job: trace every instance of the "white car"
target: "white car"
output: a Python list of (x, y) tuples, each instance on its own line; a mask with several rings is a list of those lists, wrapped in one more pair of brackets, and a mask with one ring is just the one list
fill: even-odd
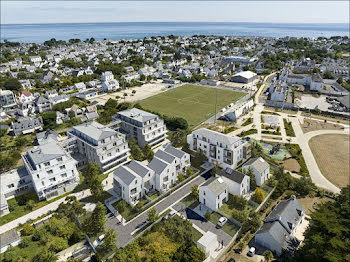
[(226, 223), (228, 220), (226, 217), (222, 217), (218, 220), (218, 224), (217, 222), (218, 226), (223, 227)]
[(255, 247), (251, 247), (248, 252), (247, 255), (251, 257), (253, 257), (256, 251)]

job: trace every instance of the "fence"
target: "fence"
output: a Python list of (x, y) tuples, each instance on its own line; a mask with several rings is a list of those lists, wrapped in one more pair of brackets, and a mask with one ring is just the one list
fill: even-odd
[(225, 217), (229, 219), (228, 220), (235, 224), (236, 226), (241, 227), (242, 225), (242, 223), (233, 218), (231, 215), (229, 215), (218, 209), (216, 212), (220, 214), (220, 215)]
[(219, 256), (215, 259), (214, 258), (214, 262), (221, 261), (223, 261), (223, 259), (225, 255), (229, 250), (233, 244), (236, 240), (239, 235), (241, 234), (242, 228), (240, 228), (236, 233), (231, 240), (224, 248), (221, 252), (221, 255)]
[(276, 188), (275, 186), (265, 198), (263, 202), (257, 207), (255, 211), (258, 212), (270, 197)]

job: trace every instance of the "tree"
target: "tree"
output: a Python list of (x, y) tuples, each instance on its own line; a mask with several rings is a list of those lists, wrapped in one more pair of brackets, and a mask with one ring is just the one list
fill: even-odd
[(50, 251), (44, 249), (44, 250), (39, 253), (35, 256), (33, 257), (32, 262), (54, 262), (58, 260), (58, 258), (54, 252)]
[(152, 208), (148, 211), (148, 220), (150, 223), (154, 223), (157, 219), (158, 218), (156, 209), (154, 207)]
[(193, 175), (194, 174), (194, 170), (192, 168), (188, 167), (186, 171), (186, 176), (189, 177)]
[(112, 229), (110, 227), (105, 233), (104, 239), (102, 244), (98, 248), (98, 252), (102, 252), (100, 253), (105, 254), (107, 253), (111, 250), (113, 250), (116, 246), (117, 240), (117, 236), (116, 232)]
[(267, 262), (271, 261), (274, 257), (273, 254), (270, 250), (266, 250), (263, 254), (265, 261)]
[(251, 200), (259, 204), (263, 202), (264, 198), (265, 198), (264, 193), (261, 188), (256, 188), (254, 193), (251, 198)]
[(350, 239), (349, 235), (350, 231), (350, 184), (341, 190), (340, 194), (336, 197), (334, 201), (328, 201), (317, 206), (317, 210), (311, 214), (311, 218), (309, 226), (304, 234), (305, 237), (304, 244), (301, 248), (296, 251), (295, 256), (295, 261), (303, 261), (314, 262), (318, 261), (337, 262), (341, 262), (350, 261), (350, 247), (349, 243)]
[(316, 188), (316, 187), (312, 181), (311, 178), (303, 176), (299, 179), (295, 179), (294, 186), (294, 190), (302, 196), (305, 196), (309, 194), (312, 190)]
[(33, 234), (34, 232), (34, 228), (31, 224), (28, 223), (24, 224), (24, 225), (22, 229), (23, 231), (23, 235), (28, 236)]
[(145, 81), (146, 77), (146, 76), (142, 74), (141, 76), (140, 74), (140, 81)]
[(22, 87), (21, 83), (19, 82), (17, 78), (7, 78), (3, 83), (3, 88), (8, 90), (15, 91), (19, 91)]
[(15, 146), (19, 148), (26, 146), (27, 142), (27, 140), (25, 136), (21, 134), (22, 135), (18, 135), (15, 139)]
[(105, 215), (106, 213), (106, 209), (104, 205), (100, 202), (98, 202), (90, 217), (86, 220), (83, 227), (86, 233), (91, 236), (94, 236), (104, 231), (106, 223), (106, 219)]
[(252, 168), (249, 168), (247, 174), (250, 178), (250, 190), (252, 190), (252, 191), (256, 189), (257, 186), (255, 176), (253, 172)]
[(56, 211), (56, 215), (57, 213), (58, 217), (67, 217), (71, 222), (75, 222), (77, 218), (78, 218), (83, 215), (86, 214), (86, 211), (81, 203), (77, 200), (76, 196), (68, 196), (67, 198), (66, 196), (66, 201), (60, 204), (57, 210)]
[(334, 79), (334, 77), (332, 73), (332, 72), (327, 70), (323, 75), (324, 78), (327, 79)]
[(32, 211), (34, 208), (36, 203), (35, 202), (33, 199), (29, 199), (26, 204), (26, 207), (27, 209)]
[(192, 186), (191, 189), (191, 196), (196, 199), (199, 199), (199, 193), (198, 184), (197, 186), (196, 184)]
[(117, 205), (116, 203), (116, 208), (118, 212), (123, 213), (127, 207), (127, 205), (126, 201), (122, 199), (123, 200), (118, 201)]
[(58, 238), (54, 238), (54, 240), (50, 243), (49, 250), (56, 253), (61, 251), (69, 247), (67, 240), (60, 237), (56, 237)]
[(56, 117), (56, 111), (49, 111), (42, 113), (42, 115), (43, 123), (45, 127), (45, 129), (53, 129), (57, 128)]
[(214, 177), (215, 177), (218, 170), (218, 166), (216, 165), (212, 168), (211, 172), (211, 176)]
[(143, 153), (141, 149), (136, 142), (134, 138), (131, 138), (129, 141), (129, 146), (131, 155), (133, 158), (134, 159), (139, 161), (143, 161), (144, 159)]
[(146, 144), (143, 149), (143, 153), (142, 151), (144, 159), (149, 160), (147, 161), (151, 161), (153, 159), (154, 155), (154, 153), (150, 145), (148, 144)]
[(100, 167), (95, 164), (90, 162), (87, 169), (85, 173), (85, 176), (86, 182), (92, 194), (96, 196), (98, 198), (102, 195), (103, 189), (102, 181), (101, 176), (101, 171)]

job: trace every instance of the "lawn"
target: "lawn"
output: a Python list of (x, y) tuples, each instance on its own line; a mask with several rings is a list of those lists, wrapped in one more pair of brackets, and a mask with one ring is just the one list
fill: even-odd
[(313, 212), (315, 211), (315, 209), (313, 205), (314, 203), (319, 204), (329, 201), (333, 201), (333, 200), (326, 197), (321, 198), (319, 197), (312, 197), (308, 196), (306, 197), (297, 199), (298, 201), (301, 205), (306, 211), (306, 214), (309, 215)]
[[(231, 221), (227, 221), (226, 223), (221, 229), (228, 234), (233, 237), (235, 235), (239, 228), (233, 223)], [(210, 217), (209, 221), (215, 225), (217, 225), (219, 218), (220, 220), (221, 215), (215, 212), (212, 212)]]
[(324, 135), (319, 135), (314, 137), (309, 140), (309, 145), (312, 152), (314, 156), (318, 166), (323, 175), (331, 182), (340, 188), (348, 185), (350, 178), (350, 152), (349, 154), (350, 147), (349, 136), (340, 134), (328, 134)]
[(240, 137), (249, 136), (247, 135), (255, 134), (257, 133), (257, 129), (250, 129), (246, 131), (243, 131), (239, 134), (236, 136)]
[(242, 126), (246, 126), (253, 123), (253, 118), (249, 117), (251, 118), (248, 118), (243, 124), (242, 122)]
[(245, 93), (223, 89), (200, 86), (194, 85), (186, 84), (143, 100), (139, 102), (142, 107), (155, 112), (169, 116), (181, 117), (187, 120), (190, 127), (195, 127), (213, 115), (214, 115), (214, 110), (216, 99), (216, 90), (218, 95), (217, 100), (217, 112), (231, 103), (235, 102), (245, 95)]
[[(131, 220), (133, 218), (143, 211), (141, 207), (140, 210), (137, 210), (136, 206), (134, 207), (125, 202), (125, 200), (120, 200), (112, 204), (115, 209), (121, 214), (123, 218), (127, 221)], [(140, 205), (142, 207), (149, 202), (148, 201), (148, 200), (144, 198), (140, 200), (139, 199), (138, 205)], [(124, 201), (125, 203), (126, 204), (124, 210), (120, 211), (120, 208), (118, 208), (118, 204), (120, 201)]]
[(192, 209), (193, 209), (199, 205), (201, 203), (196, 199), (194, 198), (190, 195), (189, 195), (185, 197), (180, 201), (183, 203), (188, 207)]
[(284, 126), (286, 133), (287, 136), (295, 137), (294, 129), (293, 128), (291, 122), (288, 122), (287, 119), (283, 118)]
[[(24, 194), (8, 200), (7, 202), (10, 210), (10, 213), (4, 216), (0, 217), (0, 225), (3, 225), (29, 213), (44, 206), (70, 194), (70, 192), (67, 193), (50, 200), (51, 201), (39, 201), (39, 200), (34, 190)], [(29, 203), (30, 205), (27, 204)]]
[(107, 199), (113, 196), (107, 191), (103, 191), (101, 196), (98, 199), (96, 196), (92, 195), (87, 197), (80, 200), (80, 202), (86, 202), (95, 203), (100, 202), (102, 203)]
[(304, 119), (304, 123), (300, 125), (302, 129), (303, 133), (306, 133), (318, 130), (342, 130), (345, 128), (342, 126), (337, 124), (327, 123), (329, 122), (320, 121), (309, 119)]

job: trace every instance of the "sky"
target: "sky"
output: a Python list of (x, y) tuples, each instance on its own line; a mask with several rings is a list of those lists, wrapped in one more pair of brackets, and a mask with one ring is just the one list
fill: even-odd
[(177, 22), (266, 22), (289, 23), (349, 23), (349, 1), (102, 1), (15, 1), (1, 0), (1, 24), (8, 24), (58, 23), (81, 23), (104, 22), (164, 22), (162, 21)]

